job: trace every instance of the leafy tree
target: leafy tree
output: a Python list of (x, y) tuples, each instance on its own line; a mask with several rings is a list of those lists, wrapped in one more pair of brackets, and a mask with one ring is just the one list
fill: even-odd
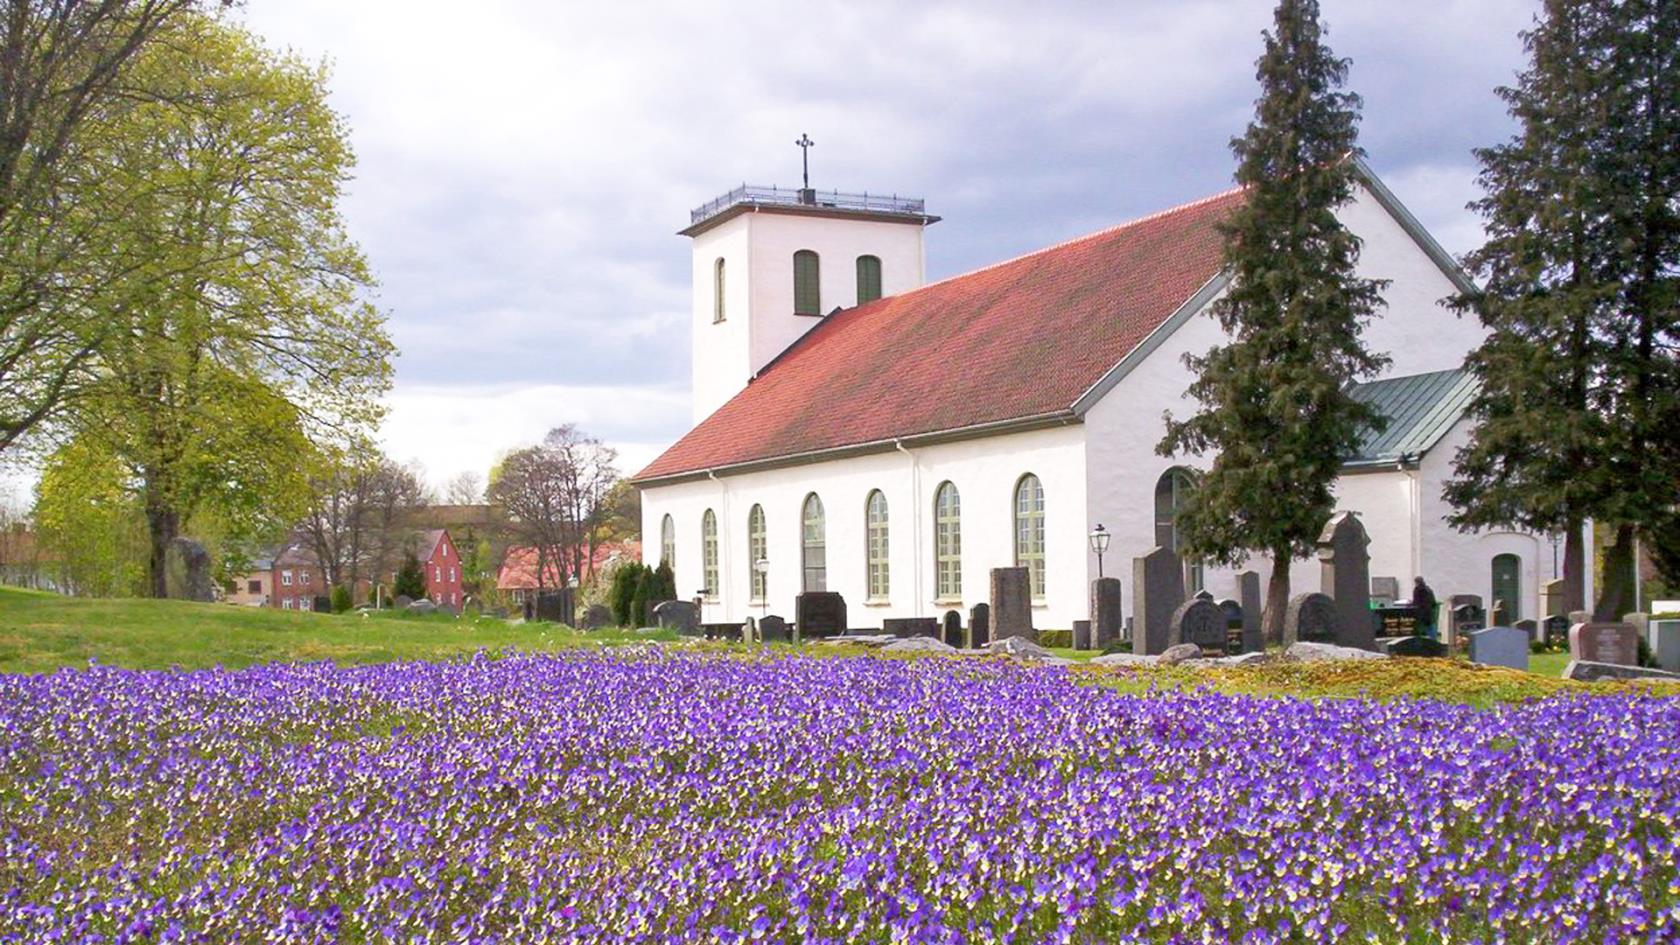
[(484, 498), (483, 478), (473, 471), (464, 471), (449, 481), (445, 488), (445, 503), (455, 505), (473, 505), (482, 502)]
[(654, 570), (640, 564), (637, 570), (637, 579), (630, 606), (631, 620), (627, 625), (633, 627), (645, 626), (648, 622), (648, 604), (657, 599), (657, 581)]
[(1364, 349), (1360, 332), (1381, 304), (1383, 282), (1356, 277), (1360, 242), (1334, 214), (1354, 196), (1359, 97), (1342, 89), (1349, 66), (1324, 44), (1316, 0), (1281, 0), (1257, 67), (1261, 91), (1254, 120), (1231, 147), (1239, 163), (1235, 179), (1246, 188), (1246, 199), (1224, 225), (1224, 260), (1231, 284), (1212, 309), (1232, 341), (1185, 361), (1198, 375), (1188, 391), (1202, 406), (1185, 421), (1167, 417), (1167, 433), (1157, 450), (1162, 454), (1217, 452), (1179, 516), (1186, 552), (1232, 565), (1257, 552), (1270, 555), (1272, 566), (1263, 623), (1270, 638), (1281, 634), (1291, 560), (1308, 553), (1334, 506), (1332, 487), (1344, 459), (1354, 453), (1364, 427), (1382, 422), (1375, 411), (1348, 396), (1349, 383), (1379, 371), (1387, 359)]
[(661, 600), (678, 600), (673, 568), (670, 562), (662, 560), (654, 570), (655, 577), (654, 590), (654, 599)]
[(331, 608), (333, 613), (344, 613), (349, 611), (353, 605), (352, 597), (350, 589), (343, 585), (334, 585), (331, 592)]
[(146, 586), (147, 537), (143, 514), (129, 486), (127, 470), (109, 454), (82, 442), (72, 442), (54, 451), (42, 470), (34, 513), (39, 539), (56, 562), (58, 586), (73, 594), (93, 596), (126, 596), (138, 593)]
[(197, 11), (226, 5), (195, 0), (117, 0), (49, 3), (8, 2), (0, 22), (0, 455), (50, 418), (80, 392), (111, 322), (103, 291), (109, 277), (126, 269), (120, 204), (102, 204), (83, 192), (82, 182), (105, 171), (96, 161), (90, 133), (107, 116), (171, 92), (136, 74), (135, 61), (156, 48), (159, 35)]
[(306, 492), (299, 456), (308, 456), (312, 443), (355, 443), (382, 413), (378, 397), (388, 386), (390, 345), (379, 314), (361, 298), (370, 281), (362, 256), (345, 235), (335, 207), (352, 162), (342, 122), (327, 105), (324, 72), (267, 51), (242, 31), (202, 19), (172, 31), (171, 42), (150, 48), (132, 67), (143, 85), (164, 90), (163, 96), (102, 120), (87, 156), (104, 171), (84, 188), (101, 206), (123, 206), (123, 251), (132, 268), (107, 289), (127, 301), (98, 349), (100, 371), (70, 417), (77, 437), (92, 440), (129, 469), (147, 519), (151, 546), (149, 573), (152, 593), (164, 593), (164, 551), (197, 511), (209, 507), (234, 519), (301, 514)]
[(416, 555), (411, 551), (405, 555), (402, 565), (396, 574), (392, 596), (405, 596), (412, 600), (419, 600), (426, 597), (427, 591), (422, 567)]
[(580, 585), (587, 583), (592, 569), (598, 527), (606, 511), (604, 500), (617, 475), (612, 468), (616, 453), (570, 424), (552, 429), (540, 444), (509, 453), (493, 471), (487, 496), (491, 504), (503, 513), (516, 536), (537, 550), (539, 591), (549, 564), (554, 564), (562, 584), (576, 579)]
[(1455, 475), (1444, 493), (1456, 508), (1452, 521), (1462, 528), (1509, 526), (1565, 533), (1564, 577), (1569, 608), (1582, 607), (1587, 554), (1582, 533), (1589, 517), (1613, 524), (1616, 539), (1608, 550), (1597, 616), (1610, 620), (1631, 607), (1635, 522), (1660, 533), (1677, 520), (1675, 467), (1680, 457), (1680, 407), (1673, 349), (1680, 335), (1680, 135), (1680, 7), (1651, 0), (1547, 0), (1542, 18), (1523, 37), (1531, 61), (1515, 86), (1498, 90), (1520, 127), (1512, 141), (1477, 151), (1485, 197), (1470, 206), (1483, 216), (1489, 240), (1465, 260), (1483, 288), (1456, 300), (1459, 307), (1476, 312), (1491, 333), (1466, 364), (1482, 383), (1470, 412), (1476, 423), (1472, 440), (1455, 458)]
[(355, 587), (364, 577), (375, 579), (392, 571), (413, 535), (404, 525), (407, 516), (426, 502), (426, 490), (416, 471), (382, 456), (363, 458), (335, 452), (324, 457), (318, 470), (310, 476), (308, 507), (301, 526), (329, 583)]

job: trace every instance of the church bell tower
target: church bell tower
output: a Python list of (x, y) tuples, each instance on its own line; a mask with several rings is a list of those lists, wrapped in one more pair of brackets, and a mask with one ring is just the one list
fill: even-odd
[(806, 156), (803, 186), (797, 189), (742, 185), (692, 211), (690, 225), (679, 233), (692, 239), (693, 267), (692, 368), (693, 420), (696, 425), (746, 386), (769, 363), (832, 312), (917, 288), (925, 282), (924, 228), (940, 218), (926, 214), (924, 200), (865, 192), (816, 191), (809, 185), (808, 154), (814, 143), (804, 134), (796, 143)]

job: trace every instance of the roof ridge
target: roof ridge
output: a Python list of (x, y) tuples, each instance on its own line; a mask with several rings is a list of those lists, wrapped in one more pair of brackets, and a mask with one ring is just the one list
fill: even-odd
[(1069, 238), (1060, 242), (922, 285), (902, 293), (884, 298), (903, 298), (954, 281), (966, 278), (1069, 247), (1076, 244), (1110, 235), (1172, 215), (1196, 209), (1207, 204), (1226, 198), (1245, 189), (1242, 184), (1216, 193), (1157, 211), (1083, 235)]

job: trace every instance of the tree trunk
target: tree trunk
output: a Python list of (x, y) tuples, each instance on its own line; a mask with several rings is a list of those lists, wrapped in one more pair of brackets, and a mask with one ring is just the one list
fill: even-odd
[(162, 501), (147, 499), (146, 515), (150, 544), (148, 574), (152, 598), (162, 599), (168, 597), (167, 564), (168, 549), (172, 541), (177, 537), (179, 529), (179, 517), (177, 512)]
[(1272, 555), (1272, 568), (1262, 613), (1262, 631), (1268, 644), (1281, 644), (1283, 640), (1284, 618), (1290, 595), (1290, 579), (1289, 570), (1293, 556), (1287, 551), (1274, 551)]
[(1605, 552), (1602, 587), (1593, 615), (1595, 621), (1619, 621), (1622, 615), (1632, 610), (1635, 605), (1634, 582), (1634, 550), (1635, 530), (1632, 524), (1624, 523), (1617, 526), (1615, 541)]
[(1564, 552), (1561, 577), (1564, 582), (1564, 614), (1584, 609), (1586, 605), (1584, 586), (1586, 552), (1583, 534), (1584, 523), (1578, 518), (1573, 518), (1566, 526)]

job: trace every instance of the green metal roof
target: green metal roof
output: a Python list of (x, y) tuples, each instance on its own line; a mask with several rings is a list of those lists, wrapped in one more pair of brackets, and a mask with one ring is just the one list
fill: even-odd
[(1386, 379), (1354, 385), (1350, 392), (1355, 399), (1375, 406), (1389, 421), (1384, 431), (1365, 430), (1357, 454), (1346, 462), (1348, 466), (1384, 465), (1398, 463), (1403, 456), (1414, 460), (1434, 446), (1463, 415), (1478, 386), (1473, 377), (1464, 370), (1448, 370)]

